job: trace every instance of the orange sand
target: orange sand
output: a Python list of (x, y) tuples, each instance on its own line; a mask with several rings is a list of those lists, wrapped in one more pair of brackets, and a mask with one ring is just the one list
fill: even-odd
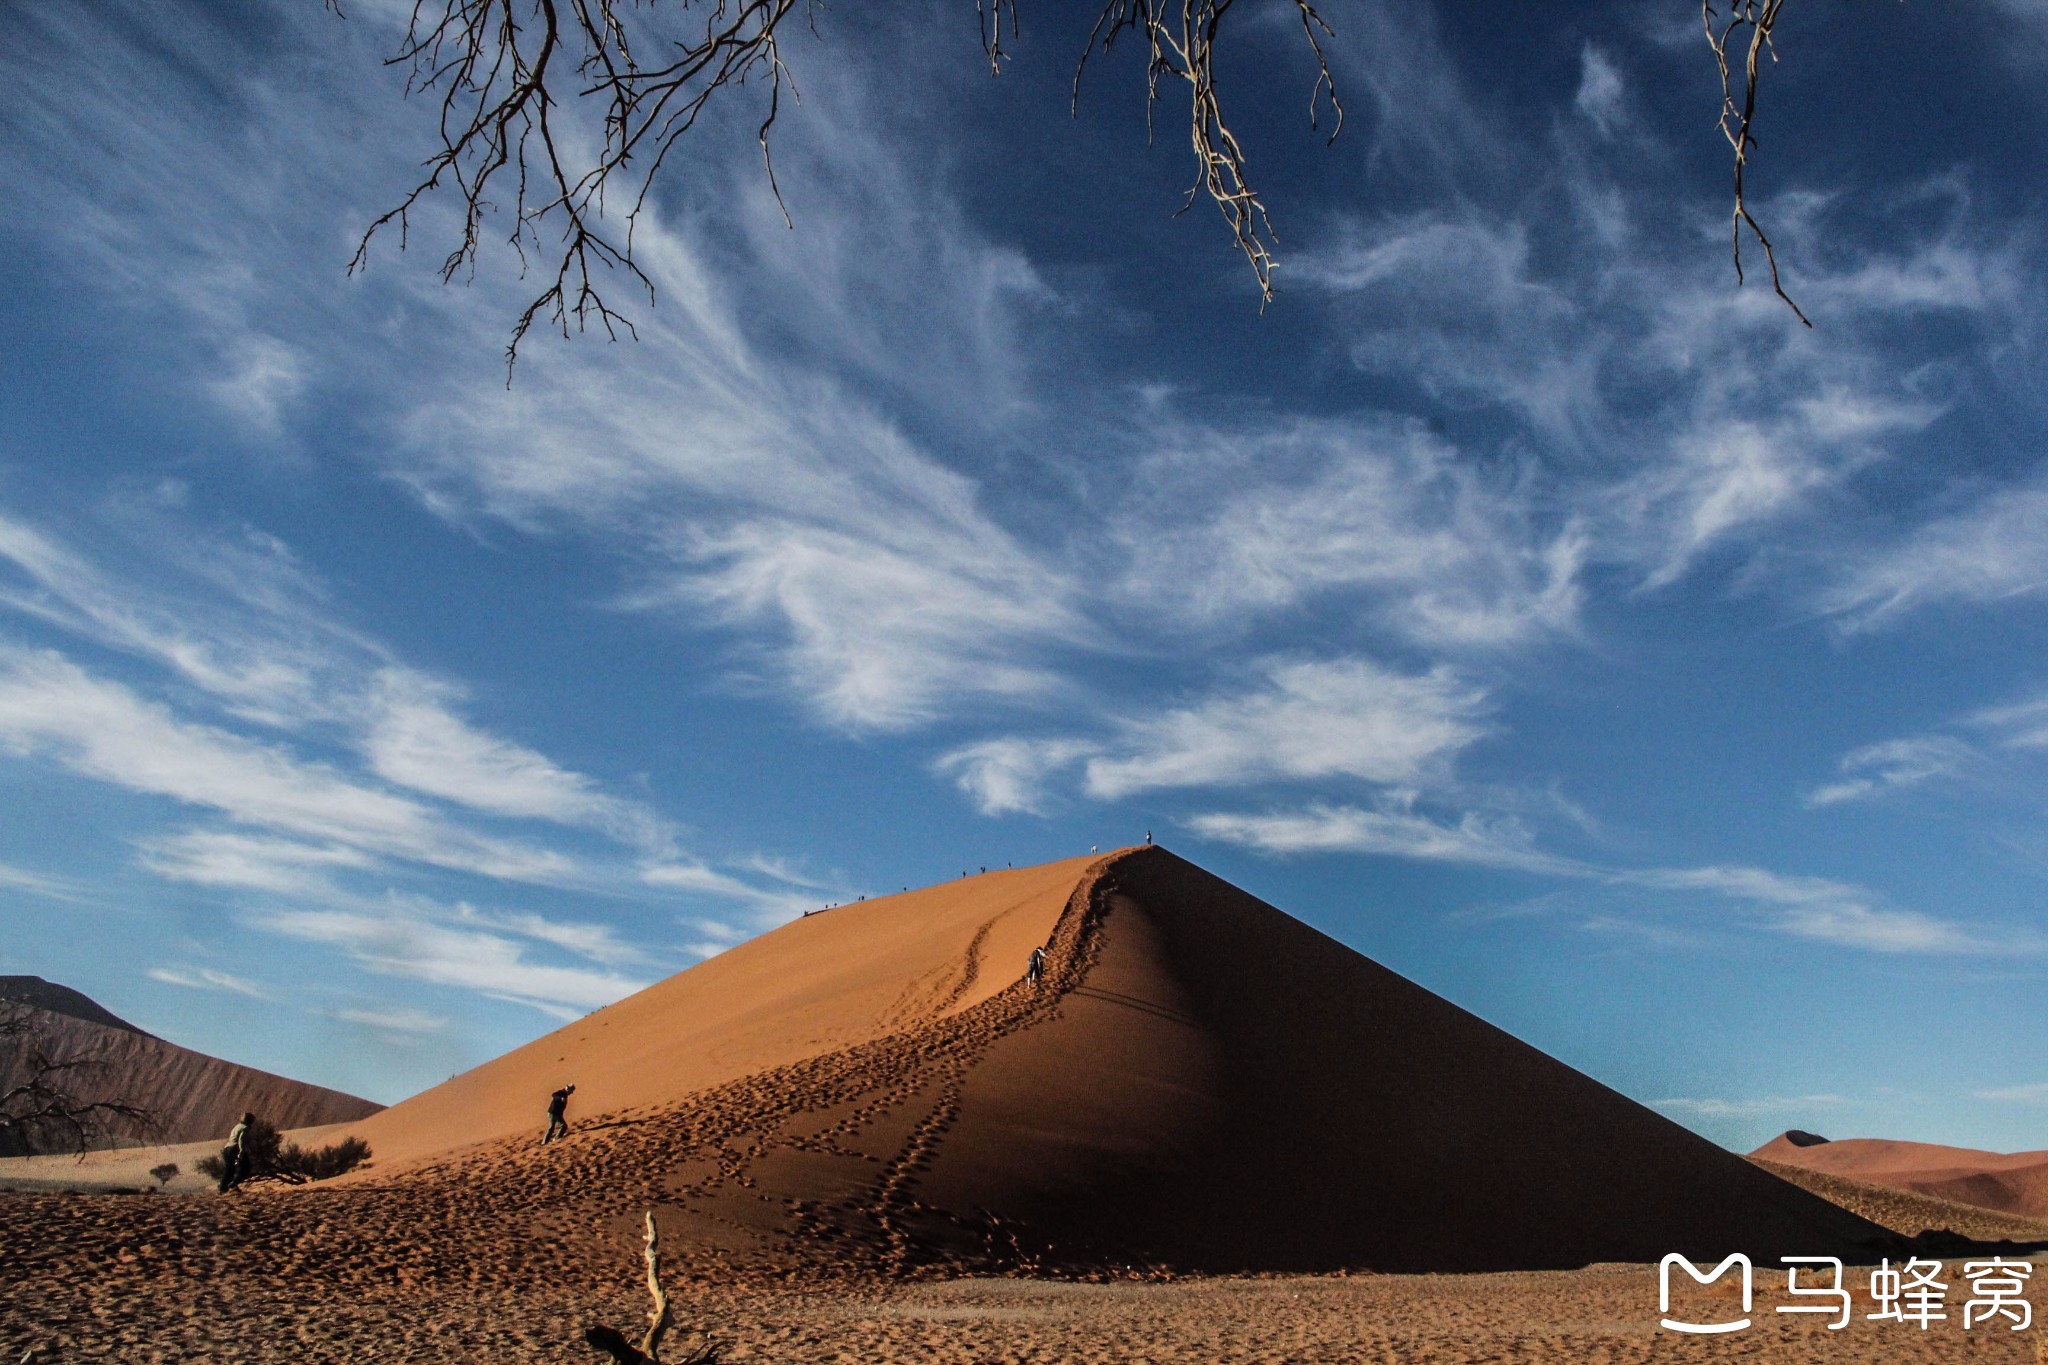
[[(593, 1320), (630, 1328), (644, 1309), (637, 1256), (641, 1211), (656, 1210), (679, 1314), (725, 1338), (725, 1360), (1429, 1362), (1847, 1361), (2026, 1360), (2033, 1348), (2023, 1333), (1922, 1333), (1866, 1324), (1832, 1335), (1810, 1320), (1768, 1316), (1739, 1338), (1683, 1340), (1656, 1328), (1654, 1265), (1568, 1267), (1686, 1253), (1900, 1255), (1892, 1235), (1690, 1134), (1159, 848), (976, 878), (803, 919), (355, 1126), (378, 1152), (374, 1168), (322, 1185), (211, 1197), (0, 1194), (0, 1348), (119, 1360), (594, 1359), (574, 1339)], [(547, 1091), (569, 1079), (579, 1086), (566, 1141), (537, 1145)], [(1342, 1269), (1350, 1278), (1188, 1278), (1188, 1271)], [(1018, 980), (1034, 943), (1048, 947), (1048, 978), (1037, 991)]]
[(1750, 1154), (1760, 1159), (2034, 1219), (2048, 1219), (2048, 1150), (2006, 1154), (1898, 1140), (1848, 1139), (1800, 1147), (1782, 1135)]

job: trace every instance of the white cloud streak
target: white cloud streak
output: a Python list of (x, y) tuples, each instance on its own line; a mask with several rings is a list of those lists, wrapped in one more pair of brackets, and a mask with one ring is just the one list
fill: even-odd
[(1330, 660), (1269, 659), (1256, 666), (1262, 681), (1239, 690), (1217, 692), (1185, 707), (1117, 720), (1106, 740), (1002, 738), (974, 743), (943, 755), (935, 765), (990, 814), (1043, 809), (1048, 780), (1064, 770), (1080, 765), (1087, 795), (1110, 802), (1141, 792), (1170, 788), (1214, 787), (1351, 778), (1379, 784), (1441, 783), (1458, 753), (1487, 734), (1488, 695), (1446, 665), (1421, 674), (1401, 674), (1364, 658)]
[(1584, 865), (1537, 850), (1527, 829), (1512, 818), (1489, 818), (1469, 812), (1448, 826), (1414, 810), (1413, 801), (1397, 797), (1381, 809), (1365, 809), (1352, 805), (1312, 805), (1301, 810), (1257, 815), (1217, 813), (1197, 816), (1187, 823), (1201, 837), (1280, 855), (1339, 852), (1379, 855), (1553, 874), (1586, 875)]
[(1098, 751), (1093, 742), (1070, 739), (1033, 739), (1012, 737), (980, 741), (943, 754), (934, 765), (934, 771), (953, 780), (984, 814), (994, 816), (1015, 813), (1044, 814), (1049, 807), (1047, 787), (1054, 776)]
[(395, 1005), (375, 1008), (349, 1008), (334, 1011), (333, 1017), (381, 1032), (415, 1036), (439, 1033), (445, 1030), (450, 1021), (445, 1017), (415, 1008)]
[(269, 909), (248, 912), (248, 921), (270, 932), (339, 948), (360, 966), (374, 973), (479, 992), (555, 1013), (595, 1009), (644, 988), (647, 983), (610, 972), (530, 961), (527, 947), (509, 934), (436, 921), (395, 906), (382, 912), (342, 909)]
[(1842, 780), (1817, 787), (1804, 797), (1808, 807), (1822, 807), (1872, 799), (1888, 793), (1959, 775), (1977, 758), (1973, 747), (1951, 736), (1927, 735), (1884, 741), (1854, 749), (1838, 762)]
[(1162, 419), (1144, 437), (1155, 448), (1131, 486), (1132, 509), (1112, 523), (1128, 567), (1115, 589), (1135, 610), (1160, 611), (1212, 628), (1240, 629), (1247, 616), (1360, 600), (1370, 617), (1403, 638), (1436, 650), (1505, 649), (1574, 634), (1584, 593), (1579, 577), (1586, 549), (1584, 533), (1570, 517), (1550, 526), (1538, 515), (1529, 485), (1514, 471), (1483, 473), (1418, 424), (1381, 420), (1267, 422), (1247, 433)]
[(54, 900), (73, 901), (79, 899), (79, 890), (70, 880), (32, 871), (0, 862), (0, 889), (19, 891)]
[(2039, 1105), (2048, 1103), (2048, 1082), (1990, 1089), (1974, 1092), (1974, 1098), (1995, 1102)]
[(1835, 1109), (1851, 1103), (1846, 1097), (1832, 1094), (1738, 1099), (1676, 1097), (1649, 1101), (1651, 1107), (1699, 1119), (1753, 1118), (1791, 1113), (1798, 1114), (1817, 1109)]
[(44, 754), (83, 776), (221, 812), (237, 822), (372, 852), (506, 879), (557, 882), (574, 875), (574, 864), (560, 854), (475, 834), (449, 824), (415, 801), (351, 781), (333, 769), (214, 728), (183, 721), (117, 683), (94, 676), (55, 653), (0, 653), (0, 745), (20, 756)]
[(2048, 943), (2029, 931), (2002, 933), (1910, 910), (1880, 906), (1869, 890), (1826, 878), (1792, 876), (1740, 865), (1671, 868), (1614, 868), (1544, 853), (1516, 820), (1468, 812), (1452, 825), (1428, 816), (1397, 796), (1375, 811), (1348, 805), (1314, 805), (1295, 811), (1260, 814), (1211, 813), (1192, 818), (1187, 826), (1200, 836), (1280, 856), (1339, 853), (1391, 856), (1568, 877), (1615, 887), (1710, 895), (1754, 906), (1774, 933), (1873, 952), (1904, 954), (2036, 954), (2048, 950)]
[(1108, 800), (1163, 787), (1237, 786), (1268, 781), (1350, 777), (1381, 784), (1412, 784), (1441, 776), (1453, 756), (1486, 734), (1487, 696), (1446, 666), (1418, 675), (1399, 674), (1364, 659), (1268, 662), (1261, 687), (1233, 695), (1215, 696), (1189, 707), (1124, 722), (1113, 750), (1086, 762), (1086, 786), (1091, 795)]
[(364, 749), (372, 769), (386, 781), (466, 806), (502, 815), (546, 820), (565, 825), (587, 825), (649, 850), (665, 850), (673, 840), (668, 825), (644, 807), (602, 794), (592, 778), (561, 768), (540, 753), (476, 729), (452, 709), (457, 691), (447, 684), (408, 670), (384, 669), (376, 676)]
[(150, 978), (164, 983), (191, 989), (216, 991), (240, 995), (256, 1000), (274, 1003), (277, 998), (272, 992), (250, 981), (216, 969), (157, 966), (149, 969), (145, 974)]
[(1820, 606), (1850, 632), (1872, 630), (1918, 610), (1949, 603), (1981, 605), (2040, 595), (2048, 586), (2048, 489), (2030, 485), (1993, 491), (1968, 507), (1916, 526), (1895, 543), (1856, 559), (1837, 582), (1820, 595)]
[(1603, 137), (1612, 137), (1627, 124), (1625, 83), (1615, 62), (1593, 44), (1586, 43), (1581, 50), (1581, 77), (1574, 100), (1575, 108), (1591, 122)]

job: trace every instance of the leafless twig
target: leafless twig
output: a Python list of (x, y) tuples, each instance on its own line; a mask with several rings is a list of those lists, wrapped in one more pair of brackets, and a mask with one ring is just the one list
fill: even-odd
[(94, 1078), (109, 1069), (107, 1060), (92, 1052), (66, 1056), (53, 1049), (41, 1012), (21, 1002), (0, 1002), (0, 1042), (12, 1057), (4, 1073), (12, 1078), (0, 1085), (0, 1138), (11, 1139), (25, 1151), (54, 1150), (82, 1153), (112, 1136), (149, 1137), (161, 1130), (156, 1113), (118, 1098), (95, 1098)]
[[(564, 333), (600, 326), (611, 339), (636, 330), (602, 292), (606, 279), (615, 274), (652, 299), (652, 282), (632, 258), (633, 229), (668, 155), (718, 90), (758, 80), (766, 84), (766, 112), (756, 134), (773, 187), (770, 136), (785, 88), (796, 94), (777, 42), (778, 25), (805, 0), (674, 0), (675, 10), (704, 22), (658, 47), (658, 58), (643, 65), (627, 30), (638, 0), (416, 0), (406, 40), (392, 63), (409, 66), (408, 94), (438, 93), (440, 147), (424, 164), (424, 175), (399, 205), (375, 220), (360, 239), (350, 272), (366, 266), (371, 239), (394, 223), (404, 246), (412, 212), (427, 195), (451, 182), (465, 214), (459, 242), (442, 263), (443, 281), (474, 271), (487, 217), (498, 206), (493, 194), (510, 194), (511, 244), (525, 273), (538, 256), (553, 273), (516, 320), (507, 350), (508, 382), (521, 342), (538, 319)], [(561, 112), (591, 98), (601, 108), (601, 138), (594, 152), (582, 154), (576, 128)], [(631, 200), (618, 229), (604, 220), (613, 176), (622, 176)]]
[[(1262, 307), (1273, 298), (1271, 246), (1276, 239), (1265, 206), (1249, 181), (1246, 152), (1225, 119), (1212, 65), (1219, 27), (1236, 0), (1106, 0), (1077, 68), (1073, 84), (1073, 105), (1078, 106), (1080, 83), (1090, 56), (1098, 49), (1107, 54), (1123, 31), (1141, 33), (1148, 46), (1147, 73), (1148, 129), (1162, 79), (1185, 81), (1190, 89), (1190, 137), (1198, 168), (1196, 183), (1190, 189), (1182, 213), (1204, 192), (1218, 205), (1237, 246), (1251, 264), (1260, 287)], [(1309, 0), (1293, 0), (1319, 74), (1308, 105), (1312, 127), (1317, 124), (1320, 107), (1327, 100), (1333, 115), (1331, 142), (1341, 132), (1344, 112), (1321, 39), (1334, 33)]]
[[(1785, 0), (1730, 0), (1725, 23), (1711, 0), (1702, 0), (1703, 25), (1717, 62), (1724, 93), (1718, 125), (1734, 150), (1734, 199), (1731, 228), (1733, 258), (1739, 284), (1744, 279), (1740, 249), (1741, 233), (1745, 224), (1764, 248), (1774, 290), (1808, 328), (1813, 324), (1783, 288), (1772, 244), (1745, 203), (1744, 181), (1750, 150), (1758, 144), (1752, 132), (1761, 59), (1766, 52), (1774, 64), (1777, 59), (1772, 32)], [(1735, 96), (1733, 75), (1728, 56), (1730, 42), (1745, 28), (1749, 33), (1744, 69), (1744, 91), (1739, 107)]]
[[(437, 190), (452, 190), (463, 211), (459, 237), (440, 267), (444, 281), (473, 275), (491, 214), (509, 209), (508, 245), (543, 285), (519, 314), (506, 351), (508, 384), (523, 339), (538, 320), (563, 333), (600, 328), (611, 339), (638, 334), (605, 290), (617, 281), (653, 300), (653, 283), (633, 258), (634, 228), (669, 155), (718, 91), (756, 81), (765, 87), (764, 112), (756, 133), (771, 191), (782, 205), (769, 141), (785, 95), (797, 92), (777, 39), (782, 24), (799, 9), (811, 20), (819, 0), (416, 0), (406, 39), (391, 62), (409, 68), (408, 95), (437, 95), (439, 145), (402, 201), (365, 229), (350, 264), (351, 273), (366, 266), (372, 240), (393, 226), (404, 249), (416, 209)], [(1225, 120), (1212, 68), (1218, 30), (1235, 0), (1107, 0), (1075, 73), (1075, 96), (1090, 52), (1109, 49), (1125, 29), (1146, 35), (1148, 106), (1159, 101), (1162, 78), (1185, 80), (1190, 92), (1190, 134), (1199, 172), (1183, 211), (1204, 191), (1217, 204), (1257, 278), (1263, 303), (1272, 299), (1272, 231), (1265, 207), (1248, 181), (1245, 151)], [(1339, 131), (1344, 114), (1321, 40), (1332, 33), (1310, 0), (1293, 0), (1319, 74), (1309, 103), (1312, 126), (1327, 101)], [(994, 73), (1003, 68), (1005, 27), (1013, 39), (1018, 31), (1016, 0), (976, 0), (984, 51)], [(594, 148), (572, 109), (599, 108)], [(643, 61), (639, 48), (656, 25), (665, 25), (653, 57)], [(607, 221), (607, 195), (621, 188), (624, 213)]]

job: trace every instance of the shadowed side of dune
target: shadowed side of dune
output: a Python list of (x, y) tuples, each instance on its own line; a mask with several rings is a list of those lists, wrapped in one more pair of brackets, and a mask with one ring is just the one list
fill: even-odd
[(1760, 1170), (1164, 850), (1145, 848), (1119, 859), (1110, 873), (1094, 967), (1060, 999), (1057, 1018), (994, 1044), (965, 1087), (957, 1121), (919, 1189), (936, 1206), (995, 1209), (1049, 1249), (1208, 1268), (1450, 1270), (1564, 1267), (1605, 1260), (1654, 1260), (1673, 1250), (1694, 1256), (1812, 1254), (1875, 1245), (1884, 1231)]

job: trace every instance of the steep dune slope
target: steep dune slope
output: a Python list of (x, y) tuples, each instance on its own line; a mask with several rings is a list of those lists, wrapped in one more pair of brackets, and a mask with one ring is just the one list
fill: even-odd
[[(678, 1253), (743, 1262), (758, 1270), (859, 1265), (893, 1270), (1158, 1264), (1187, 1268), (1463, 1270), (1548, 1267), (1744, 1250), (1757, 1257), (1869, 1250), (1888, 1234), (1695, 1136), (1161, 849), (1149, 848), (979, 878), (810, 917), (715, 959), (358, 1126), (378, 1150), (380, 1183), (393, 1156), (411, 1164), (400, 1178), (565, 1234), (601, 1224), (624, 1236), (636, 1209), (659, 1206)], [(533, 1145), (545, 1092), (562, 1079), (577, 1081), (583, 1126), (562, 1145)], [(1032, 944), (1049, 945), (1049, 978), (1036, 992), (1017, 980)]]
[[(116, 1099), (155, 1112), (162, 1126), (159, 1133), (119, 1132), (122, 1141), (180, 1143), (223, 1138), (245, 1111), (255, 1111), (281, 1128), (302, 1128), (359, 1120), (380, 1108), (370, 1101), (195, 1052), (133, 1028), (77, 993), (42, 982), (47, 989), (35, 997), (65, 1006), (63, 1014), (40, 1008), (36, 1015), (48, 1054), (57, 1059), (90, 1058), (95, 1064), (74, 1082), (78, 1094), (91, 1099)], [(26, 1066), (25, 1040), (0, 1040), (0, 1082), (12, 1082)], [(102, 1016), (116, 1021), (111, 1025), (91, 1021)], [(19, 1151), (0, 1149), (0, 1156), (17, 1156)]]
[(1794, 1143), (1784, 1134), (1750, 1153), (1755, 1158), (2034, 1219), (2048, 1219), (2048, 1149), (2007, 1154), (1898, 1140), (1850, 1139), (1813, 1144)]
[(571, 1118), (663, 1106), (706, 1088), (866, 1042), (971, 1008), (1020, 977), (1032, 947), (1045, 942), (1091, 857), (1018, 870), (1004, 870), (812, 914), (767, 933), (396, 1106), (357, 1128), (385, 1168), (489, 1140), (541, 1135), (548, 1095), (559, 1085), (574, 1083)]

